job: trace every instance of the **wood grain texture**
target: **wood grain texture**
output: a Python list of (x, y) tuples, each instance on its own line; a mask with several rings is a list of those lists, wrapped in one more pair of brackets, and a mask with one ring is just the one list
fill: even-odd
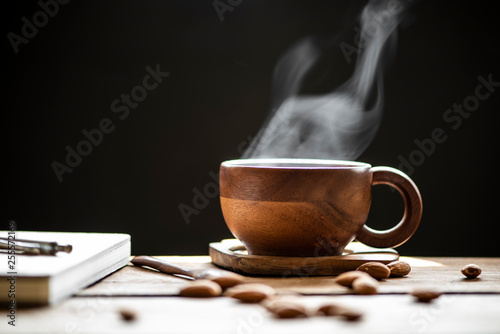
[(213, 263), (223, 268), (243, 274), (252, 275), (262, 275), (283, 277), (298, 276), (331, 276), (355, 269), (364, 263), (369, 262), (379, 262), (387, 264), (394, 261), (398, 260), (399, 255), (394, 249), (377, 249), (366, 246), (358, 242), (353, 242), (347, 246), (343, 255), (337, 256), (326, 256), (322, 253), (318, 253), (316, 257), (286, 257), (251, 255), (247, 254), (243, 245), (237, 239), (227, 239), (217, 243), (211, 243), (209, 246), (209, 253)]
[[(353, 323), (330, 317), (317, 317), (288, 320), (276, 319), (260, 305), (241, 303), (231, 298), (221, 297), (206, 299), (176, 297), (176, 293), (180, 287), (189, 284), (189, 280), (129, 265), (105, 278), (67, 301), (53, 307), (21, 308), (16, 309), (16, 328), (7, 324), (8, 309), (0, 309), (0, 333), (174, 333), (257, 333), (270, 334), (285, 333), (289, 334), (314, 332), (365, 333), (499, 333), (498, 310), (500, 306), (500, 258), (480, 258), (400, 257), (412, 265), (412, 271), (407, 277), (380, 281), (379, 295), (371, 296), (353, 295), (352, 291), (333, 283), (334, 277), (246, 277), (247, 282), (266, 283), (277, 289), (279, 293), (298, 292), (305, 295), (298, 297), (311, 310), (327, 303), (335, 303), (358, 310), (364, 314), (360, 321)], [(196, 269), (213, 267), (208, 256), (198, 257), (181, 257), (167, 256), (160, 258), (183, 267)], [(445, 293), (431, 303), (418, 303), (408, 294), (414, 287), (429, 285)], [(461, 267), (473, 262), (482, 268), (482, 274), (476, 279), (467, 279), (460, 273)], [(119, 312), (124, 309), (135, 313), (135, 321), (124, 321)], [(171, 297), (167, 297), (169, 288)]]
[(313, 256), (319, 248), (328, 247), (330, 255), (340, 255), (346, 245), (352, 241), (363, 226), (367, 218), (371, 201), (371, 183), (372, 177), (369, 164), (335, 167), (326, 165), (322, 168), (290, 167), (271, 168), (235, 165), (222, 163), (220, 171), (220, 191), (222, 212), (228, 228), (245, 246), (251, 255), (301, 256)]
[[(220, 168), (220, 197), (223, 216), (228, 227), (235, 237), (243, 243), (250, 254), (255, 255), (306, 257), (315, 256), (319, 249), (328, 247), (330, 255), (341, 255), (346, 245), (356, 238), (370, 246), (385, 248), (398, 246), (408, 240), (418, 227), (422, 213), (422, 201), (417, 187), (408, 177), (398, 170), (387, 167), (379, 167), (371, 168), (369, 164), (340, 162), (337, 166), (333, 161), (312, 160), (316, 163), (305, 164), (288, 159), (286, 163), (278, 163), (281, 159), (270, 159), (276, 163), (261, 163), (259, 159), (224, 161)], [(401, 192), (405, 205), (405, 215), (399, 224), (387, 231), (375, 231), (365, 226), (371, 202), (371, 184), (389, 184)]]
[(149, 256), (135, 256), (131, 261), (131, 263), (137, 266), (146, 266), (167, 274), (187, 276), (196, 279), (209, 280), (218, 284), (223, 288), (230, 287), (241, 283), (243, 278), (239, 275), (233, 272), (211, 268), (190, 269), (181, 267), (165, 261), (161, 259)]
[[(310, 309), (315, 309), (326, 303), (335, 303), (358, 310), (363, 313), (362, 319), (354, 323), (345, 321), (335, 317), (315, 317), (289, 320), (277, 319), (260, 305), (243, 303), (227, 297), (211, 298), (206, 299), (174, 297), (167, 298), (157, 297), (125, 297), (119, 298), (79, 297), (73, 298), (54, 308), (24, 309), (17, 310), (18, 321), (15, 329), (8, 325), (6, 319), (6, 310), (0, 310), (0, 333), (6, 334), (23, 333), (36, 334), (56, 333), (109, 334), (146, 333), (150, 334), (161, 333), (209, 334), (232, 333), (288, 334), (319, 333), (447, 333), (463, 334), (478, 333), (484, 334), (498, 333), (498, 307), (500, 303), (500, 295), (444, 295), (434, 302), (429, 304), (416, 303), (410, 295), (383, 295), (379, 296), (308, 296), (300, 300)], [(135, 314), (135, 321), (124, 321), (119, 312), (123, 309), (132, 310)]]
[(407, 241), (415, 232), (419, 226), (422, 215), (423, 207), (421, 195), (416, 185), (407, 175), (396, 169), (388, 167), (375, 167), (371, 169), (373, 176), (372, 185), (384, 184), (396, 188), (403, 198), (404, 204), (404, 216), (398, 224), (389, 230), (383, 231), (374, 230), (365, 225), (356, 237), (357, 240), (374, 247), (396, 247)]
[[(474, 258), (404, 257), (399, 259), (409, 263), (412, 269), (409, 275), (401, 278), (391, 278), (380, 282), (380, 294), (402, 294), (409, 293), (416, 286), (428, 285), (435, 286), (447, 293), (500, 293), (500, 258)], [(179, 289), (189, 284), (190, 280), (165, 274), (142, 268), (129, 265), (82, 291), (77, 295), (82, 296), (141, 296), (145, 295), (170, 296), (178, 294)], [(246, 276), (243, 281), (247, 283), (264, 283), (272, 286), (282, 292), (289, 291), (309, 295), (333, 294), (340, 295), (354, 293), (350, 290), (333, 282), (335, 276), (287, 277), (254, 277)], [(165, 256), (160, 258), (183, 267), (192, 268), (215, 268), (209, 256), (195, 257), (173, 257)], [(474, 263), (480, 266), (483, 271), (479, 278), (472, 280), (466, 279), (461, 272), (463, 266), (470, 263)]]

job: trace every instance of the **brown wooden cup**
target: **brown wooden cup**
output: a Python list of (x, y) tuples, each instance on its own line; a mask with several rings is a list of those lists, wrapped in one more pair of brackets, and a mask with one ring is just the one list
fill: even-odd
[[(355, 239), (369, 246), (385, 248), (399, 246), (411, 237), (419, 225), (422, 213), (422, 200), (418, 189), (411, 179), (399, 170), (388, 167), (372, 167), (366, 163), (347, 161), (312, 159), (241, 159), (222, 162), (220, 169), (220, 198), (223, 215), (229, 229), (243, 244), (251, 255), (303, 256), (340, 255), (348, 244)], [(365, 225), (371, 204), (372, 186), (378, 184), (386, 184), (397, 189), (403, 198), (405, 207), (404, 215), (401, 221), (393, 228), (383, 231), (374, 230)]]

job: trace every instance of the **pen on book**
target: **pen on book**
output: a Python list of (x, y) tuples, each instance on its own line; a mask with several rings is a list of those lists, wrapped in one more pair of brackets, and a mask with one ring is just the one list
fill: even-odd
[(8, 251), (14, 250), (16, 254), (23, 255), (54, 255), (60, 252), (64, 252), (69, 253), (73, 250), (71, 245), (61, 245), (56, 242), (38, 241), (34, 240), (16, 239), (11, 239), (0, 237), (0, 253), (8, 253)]

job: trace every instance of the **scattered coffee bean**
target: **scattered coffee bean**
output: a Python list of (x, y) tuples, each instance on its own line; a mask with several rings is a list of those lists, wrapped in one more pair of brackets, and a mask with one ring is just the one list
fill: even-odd
[(370, 276), (369, 275), (369, 274), (363, 271), (348, 271), (350, 272), (345, 272), (336, 277), (335, 281), (336, 283), (349, 288), (352, 288), (352, 284), (357, 278)]
[(334, 316), (338, 315), (342, 307), (340, 305), (332, 303), (328, 303), (330, 304), (325, 304), (319, 307), (317, 311), (318, 315)]
[(359, 271), (363, 271), (367, 273), (374, 278), (378, 280), (382, 280), (388, 278), (391, 272), (389, 268), (384, 264), (379, 262), (368, 262), (359, 266), (356, 270)]
[(373, 295), (378, 293), (378, 286), (379, 284), (377, 280), (369, 276), (365, 277), (362, 277), (355, 279), (352, 285), (353, 288), (358, 294), (363, 295)]
[(137, 315), (136, 311), (130, 309), (124, 308), (118, 310), (121, 317), (124, 321), (130, 322), (136, 320), (137, 316)]
[(317, 313), (322, 314), (328, 316), (339, 316), (346, 320), (351, 321), (356, 321), (362, 318), (363, 313), (357, 310), (340, 305), (336, 304), (325, 304), (319, 308)]
[(275, 290), (270, 286), (265, 284), (257, 283), (250, 283), (246, 284), (240, 284), (228, 289), (223, 295), (228, 296), (240, 300), (244, 302), (259, 302), (275, 294)]
[(401, 261), (395, 261), (390, 263), (386, 266), (390, 269), (390, 276), (393, 277), (402, 277), (408, 275), (411, 271), (411, 267), (407, 262)]
[(215, 297), (221, 295), (222, 291), (220, 285), (214, 282), (209, 280), (200, 279), (192, 282), (187, 286), (181, 289), (179, 295), (187, 297)]
[[(209, 273), (203, 277), (198, 277), (204, 279), (208, 279), (220, 285), (222, 289), (223, 289), (235, 286), (239, 284), (242, 284), (244, 280), (242, 276), (238, 274), (229, 272), (224, 272), (224, 274), (223, 275), (214, 275), (214, 272), (210, 272), (212, 273)], [(219, 273), (215, 272), (215, 274)]]
[(465, 275), (468, 279), (472, 279), (476, 278), (480, 275), (482, 271), (480, 267), (474, 264), (469, 264), (464, 267), (463, 267), (461, 271), (463, 275)]
[(417, 301), (427, 303), (441, 296), (442, 293), (432, 288), (415, 288), (411, 293), (411, 295), (417, 298)]
[(308, 311), (306, 306), (299, 302), (291, 300), (280, 299), (278, 300), (272, 301), (265, 304), (266, 309), (274, 314), (277, 318), (289, 318), (308, 317)]

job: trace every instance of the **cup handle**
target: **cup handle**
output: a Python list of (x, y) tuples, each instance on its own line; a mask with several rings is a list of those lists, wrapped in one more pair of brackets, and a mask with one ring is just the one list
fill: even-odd
[(399, 246), (408, 240), (414, 233), (418, 227), (421, 219), (423, 206), (420, 193), (414, 182), (404, 173), (396, 169), (389, 167), (371, 167), (372, 175), (372, 185), (385, 184), (397, 189), (403, 198), (405, 208), (403, 217), (399, 223), (392, 228), (383, 231), (375, 230), (365, 225), (357, 236), (357, 240), (369, 246), (380, 248), (390, 248)]

